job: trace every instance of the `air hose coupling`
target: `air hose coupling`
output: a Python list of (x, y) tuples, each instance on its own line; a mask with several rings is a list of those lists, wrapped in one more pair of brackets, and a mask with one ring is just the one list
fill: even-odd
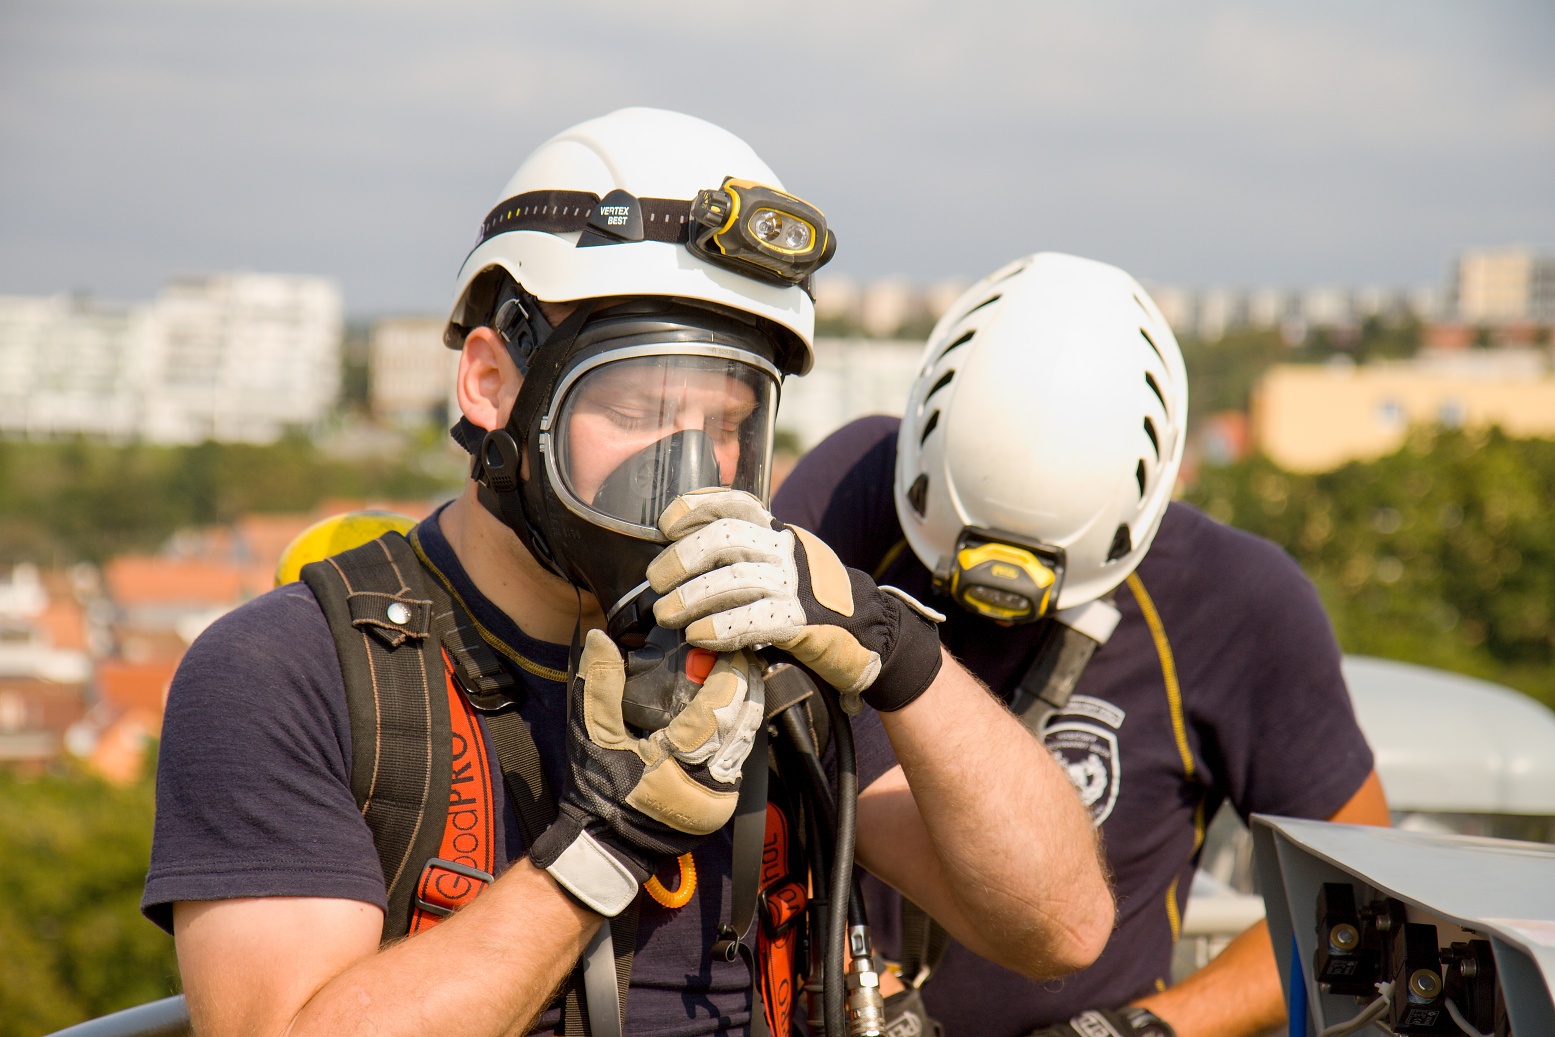
[(849, 1037), (878, 1037), (885, 1032), (885, 1014), (884, 999), (880, 990), (880, 977), (873, 960), (873, 953), (868, 925), (853, 925), (849, 929), (850, 970), (846, 979), (847, 989), (846, 1008)]

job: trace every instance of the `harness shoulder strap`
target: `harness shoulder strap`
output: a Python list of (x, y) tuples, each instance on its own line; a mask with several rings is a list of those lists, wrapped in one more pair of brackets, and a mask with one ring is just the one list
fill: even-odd
[[(450, 682), (457, 681), (470, 708), (484, 715), (508, 796), (512, 800), (525, 846), (530, 846), (557, 818), (557, 801), (544, 776), (540, 756), (527, 722), (517, 710), (523, 691), (482, 636), (473, 618), (455, 599), (435, 568), (426, 574), (425, 585), (433, 607), (431, 626), (450, 662)], [(636, 939), (638, 908), (635, 903), (599, 930), (558, 998), (563, 1004), (563, 1033), (569, 1037), (621, 1037)], [(413, 531), (409, 547), (431, 569)]]
[(331, 629), (345, 683), (352, 741), (352, 792), (373, 834), (385, 880), (388, 902), (382, 939), (391, 940), (407, 934), (423, 862), (437, 857), (447, 820), (452, 753), (452, 727), (441, 650), (431, 631), (432, 608), (419, 562), (404, 537), (391, 532), (361, 547), (303, 567), (302, 577), (317, 598)]

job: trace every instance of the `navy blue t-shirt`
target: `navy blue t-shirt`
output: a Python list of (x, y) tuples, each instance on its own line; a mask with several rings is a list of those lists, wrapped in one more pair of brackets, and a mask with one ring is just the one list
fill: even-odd
[[(1047, 748), (1065, 767), (1100, 828), (1118, 899), (1118, 928), (1095, 965), (1065, 979), (1037, 985), (954, 944), (924, 993), (928, 1009), (945, 1023), (949, 1037), (1013, 1037), (1087, 1009), (1116, 1007), (1169, 983), (1171, 953), (1207, 822), (1227, 799), (1244, 818), (1255, 812), (1312, 818), (1329, 818), (1359, 789), (1374, 765), (1341, 677), (1337, 645), (1314, 589), (1290, 557), (1272, 543), (1216, 523), (1189, 506), (1173, 503), (1143, 563), (1115, 595), (1122, 622), (1086, 668), (1069, 707), (1047, 729)], [(1032, 661), (1038, 626), (1001, 628), (932, 593), (931, 574), (905, 544), (892, 499), (898, 420), (873, 416), (846, 426), (810, 452), (782, 485), (773, 506), (777, 517), (815, 532), (849, 564), (921, 598), (947, 614), (941, 639), (964, 664), (995, 691), (1008, 695)], [(896, 946), (900, 899), (880, 884), (871, 882), (871, 920), (886, 949)]]
[[(217, 621), (192, 645), (173, 681), (164, 722), (157, 778), (157, 808), (151, 864), (142, 905), (147, 916), (170, 932), (174, 902), (274, 896), (346, 898), (386, 907), (386, 887), (369, 829), (353, 798), (350, 782), (351, 742), (344, 682), (327, 622), (307, 585), (293, 582), (252, 601)], [(628, 1033), (677, 1037), (748, 1030), (750, 977), (743, 962), (713, 962), (709, 951), (731, 907), (731, 829), (708, 836), (695, 852), (697, 890), (689, 904), (674, 910), (642, 896), (626, 1021)], [(476, 590), (432, 516), (419, 527), (420, 542), (434, 564), (448, 577), (476, 618), (513, 650), (504, 662), (526, 689), (521, 712), (529, 724), (552, 789), (564, 787), (566, 646), (534, 640)], [(868, 784), (895, 763), (878, 717), (867, 709), (855, 722), (861, 784)], [(503, 805), (497, 848), (499, 874), (526, 851), (487, 736), (493, 791)], [(559, 1009), (538, 1018), (535, 1033), (552, 1032), (559, 1023)], [(678, 868), (670, 861), (661, 877), (671, 889), (678, 883)]]

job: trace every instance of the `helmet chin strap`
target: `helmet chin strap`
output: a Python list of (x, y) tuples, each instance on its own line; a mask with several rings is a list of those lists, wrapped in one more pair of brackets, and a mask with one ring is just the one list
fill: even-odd
[[(550, 571), (576, 585), (548, 542), (525, 500), (525, 483), (522, 477), (523, 460), (537, 420), (550, 398), (560, 374), (573, 351), (578, 334), (595, 309), (597, 300), (584, 300), (528, 354), (524, 380), (504, 428), (487, 431), (474, 450), (470, 477), (478, 483), (477, 498), (483, 506), (516, 534), (528, 552)], [(543, 324), (537, 305), (531, 307), (532, 312), (522, 311), (521, 325), (533, 335), (536, 318)], [(507, 328), (498, 329), (511, 352), (519, 346), (512, 333), (515, 322), (509, 319)], [(512, 307), (515, 301), (509, 301), (498, 311)], [(531, 473), (536, 478), (543, 478), (542, 473)]]

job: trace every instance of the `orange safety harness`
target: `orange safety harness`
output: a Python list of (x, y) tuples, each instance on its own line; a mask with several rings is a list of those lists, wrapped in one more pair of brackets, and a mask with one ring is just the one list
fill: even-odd
[[(528, 727), (512, 709), (516, 685), (437, 574), (406, 538), (393, 532), (358, 548), (303, 567), (303, 577), (319, 601), (334, 635), (346, 684), (353, 743), (352, 786), (379, 853), (389, 893), (383, 939), (422, 933), (469, 903), (494, 881), (496, 812), (491, 763), (481, 717), (484, 712), (506, 788), (527, 839), (554, 817), (555, 802), (547, 791)], [(776, 1037), (790, 1037), (802, 958), (807, 880), (789, 818), (780, 806), (768, 801), (756, 894), (759, 913), (752, 984), (763, 1005), (767, 1032)], [(644, 885), (649, 898), (670, 910), (687, 904), (695, 892), (698, 874), (691, 853), (678, 859), (679, 879), (672, 891), (655, 876)], [(617, 992), (623, 1009), (636, 927), (635, 908), (614, 920)], [(567, 993), (563, 1028), (569, 1037), (584, 1037), (593, 1006), (580, 1010), (582, 980), (576, 977)], [(765, 774), (765, 748), (746, 770)]]
[(454, 665), (444, 650), (445, 680), (451, 723), (451, 767), (448, 809), (438, 856), (426, 862), (419, 879), (409, 931), (413, 935), (426, 930), (472, 900), (492, 882), (495, 865), (493, 790), (486, 746), (475, 712), (458, 686)]

